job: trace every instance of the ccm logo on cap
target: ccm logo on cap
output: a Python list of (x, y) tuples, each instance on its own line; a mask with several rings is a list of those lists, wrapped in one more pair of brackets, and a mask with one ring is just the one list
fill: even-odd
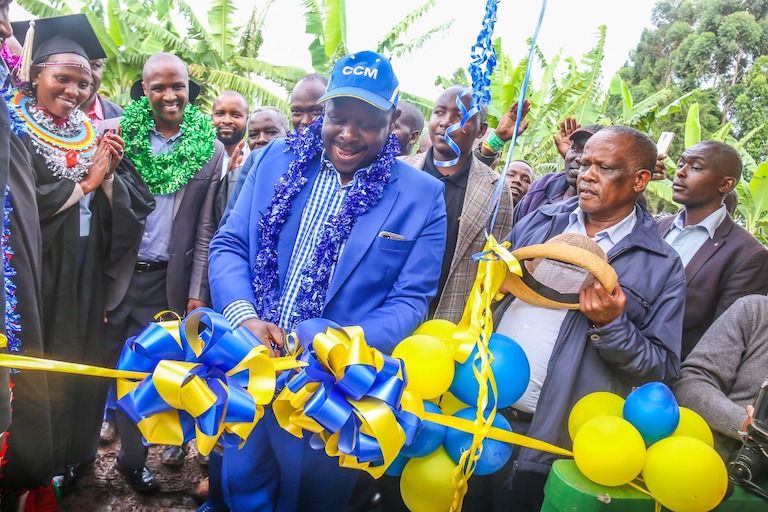
[(344, 66), (342, 69), (342, 73), (345, 75), (352, 75), (369, 77), (373, 79), (377, 78), (378, 69), (374, 69), (362, 66), (354, 66), (356, 67), (348, 66)]

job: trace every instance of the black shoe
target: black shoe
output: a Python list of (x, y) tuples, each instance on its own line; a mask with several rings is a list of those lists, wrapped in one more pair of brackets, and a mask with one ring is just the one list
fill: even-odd
[(74, 464), (66, 467), (66, 469), (64, 474), (54, 476), (52, 480), (52, 484), (57, 487), (63, 496), (71, 493), (75, 488), (78, 481), (84, 474), (89, 464)]
[(161, 454), (161, 460), (164, 465), (176, 467), (181, 466), (183, 463), (188, 449), (186, 443), (182, 447), (176, 446), (167, 446)]
[(131, 487), (135, 490), (141, 492), (149, 492), (158, 489), (158, 484), (154, 473), (146, 466), (136, 470), (130, 470), (123, 468), (118, 464), (116, 464), (116, 468), (123, 474)]

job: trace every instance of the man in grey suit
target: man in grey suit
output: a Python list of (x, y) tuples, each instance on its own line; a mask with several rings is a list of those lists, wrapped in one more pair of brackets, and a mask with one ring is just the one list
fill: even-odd
[[(139, 333), (160, 311), (171, 310), (181, 315), (208, 303), (207, 259), (208, 245), (216, 228), (212, 216), (214, 199), (222, 166), (224, 147), (216, 138), (210, 118), (201, 114), (191, 103), (199, 92), (199, 86), (190, 81), (185, 64), (173, 54), (161, 53), (148, 58), (143, 70), (143, 81), (135, 83), (131, 92), (135, 102), (127, 107), (122, 123), (126, 145), (126, 153), (150, 188), (158, 206), (147, 219), (142, 239), (131, 255), (120, 262), (121, 269), (114, 277), (108, 290), (107, 303), (108, 338), (120, 349), (126, 339)], [(157, 489), (157, 483), (153, 474), (145, 465), (146, 452), (137, 427), (119, 410), (116, 419), (121, 441), (117, 464), (135, 490), (146, 491)], [(170, 447), (163, 460), (182, 464), (185, 452), (177, 447)], [(190, 172), (190, 162), (195, 157), (174, 158), (175, 151), (189, 155), (191, 145), (198, 160), (194, 171)], [(142, 126), (141, 119), (148, 119), (151, 126)], [(163, 156), (165, 160), (161, 166), (155, 165)], [(180, 131), (183, 120), (186, 131)]]
[(675, 216), (663, 217), (657, 221), (662, 236), (679, 254), (685, 268), (686, 280), (686, 303), (683, 327), (682, 361), (686, 358), (707, 329), (739, 298), (751, 294), (765, 295), (768, 290), (768, 251), (748, 232), (732, 220), (723, 201), (741, 179), (742, 163), (739, 153), (728, 144), (709, 140), (694, 145), (683, 152), (673, 182), (673, 200), (685, 207)]

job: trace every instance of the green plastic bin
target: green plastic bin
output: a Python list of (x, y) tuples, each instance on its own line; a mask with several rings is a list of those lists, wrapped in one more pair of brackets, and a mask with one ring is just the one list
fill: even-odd
[[(580, 472), (573, 460), (559, 460), (554, 463), (545, 487), (545, 499), (541, 512), (592, 512), (605, 511), (628, 512), (654, 512), (654, 500), (647, 495), (628, 485), (617, 487), (606, 487), (593, 483)], [(768, 512), (768, 501), (747, 492), (735, 485), (733, 494), (713, 510), (717, 512)]]

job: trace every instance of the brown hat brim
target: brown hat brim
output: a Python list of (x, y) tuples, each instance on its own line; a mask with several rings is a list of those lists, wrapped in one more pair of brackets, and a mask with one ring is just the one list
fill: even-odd
[[(512, 252), (513, 256), (520, 262), (540, 258), (544, 258), (567, 263), (580, 267), (586, 270), (597, 279), (608, 293), (612, 293), (618, 283), (618, 277), (612, 266), (604, 259), (585, 249), (568, 245), (555, 243), (546, 243), (523, 247)], [(504, 287), (516, 297), (530, 304), (550, 308), (579, 310), (578, 300), (574, 303), (562, 302), (544, 297), (531, 288), (521, 277), (516, 274), (509, 272), (504, 282)]]

